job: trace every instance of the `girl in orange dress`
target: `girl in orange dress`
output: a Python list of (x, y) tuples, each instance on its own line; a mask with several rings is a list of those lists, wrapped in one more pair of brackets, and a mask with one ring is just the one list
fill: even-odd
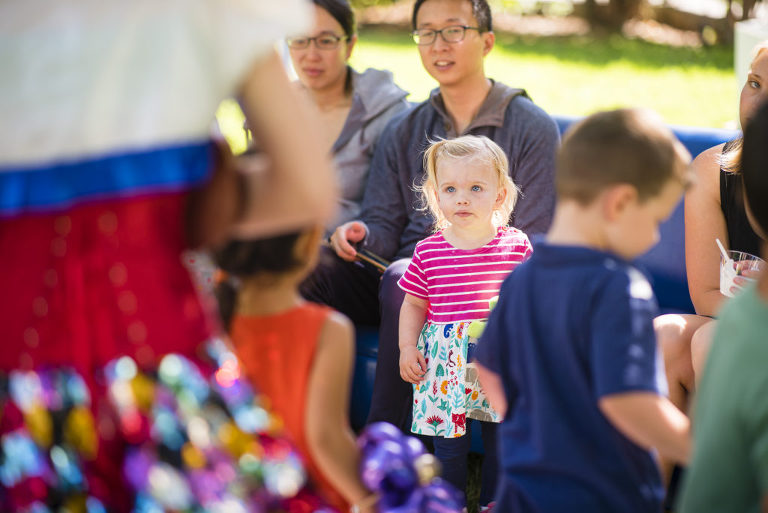
[(282, 417), (286, 431), (304, 457), (311, 477), (329, 502), (342, 511), (375, 511), (376, 497), (363, 486), (358, 473), (360, 455), (348, 419), (349, 391), (353, 360), (353, 327), (348, 319), (328, 307), (306, 302), (298, 293), (297, 287), (314, 263), (323, 227), (317, 226), (301, 232), (260, 240), (232, 240), (214, 256), (227, 277), (216, 288), (223, 319), (247, 376), (270, 401), (273, 411)]

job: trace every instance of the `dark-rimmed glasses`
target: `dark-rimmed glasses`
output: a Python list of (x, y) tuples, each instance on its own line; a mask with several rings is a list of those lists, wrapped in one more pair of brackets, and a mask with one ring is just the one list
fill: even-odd
[(330, 33), (324, 33), (314, 37), (297, 37), (287, 38), (286, 42), (289, 48), (294, 49), (307, 49), (313, 40), (317, 49), (324, 50), (331, 50), (335, 49), (339, 46), (339, 42), (343, 40), (347, 40), (348, 36), (340, 36)]
[(462, 41), (468, 29), (481, 31), (480, 27), (474, 27), (463, 25), (450, 25), (439, 30), (429, 29), (419, 29), (412, 32), (413, 41), (418, 45), (430, 45), (434, 43), (439, 33), (445, 43), (456, 43)]

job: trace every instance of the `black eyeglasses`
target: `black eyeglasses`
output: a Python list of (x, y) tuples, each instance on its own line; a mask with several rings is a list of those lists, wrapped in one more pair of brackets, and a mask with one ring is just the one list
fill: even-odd
[(466, 35), (466, 31), (470, 29), (480, 31), (482, 30), (478, 27), (474, 27), (463, 25), (451, 25), (439, 30), (429, 29), (419, 29), (412, 32), (413, 41), (418, 45), (430, 45), (434, 43), (439, 33), (446, 43), (456, 43), (462, 41)]
[(317, 49), (324, 50), (329, 50), (336, 49), (338, 46), (340, 41), (350, 39), (346, 36), (340, 36), (330, 33), (324, 33), (314, 37), (299, 37), (287, 38), (286, 42), (290, 49), (307, 49), (313, 40)]

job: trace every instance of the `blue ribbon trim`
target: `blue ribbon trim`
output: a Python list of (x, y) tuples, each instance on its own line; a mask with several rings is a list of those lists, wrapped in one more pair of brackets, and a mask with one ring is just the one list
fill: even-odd
[(29, 212), (60, 210), (86, 201), (183, 190), (208, 178), (212, 160), (212, 143), (207, 142), (167, 147), (145, 151), (106, 156), (79, 162), (59, 163), (47, 167), (0, 169), (0, 216), (9, 216)]

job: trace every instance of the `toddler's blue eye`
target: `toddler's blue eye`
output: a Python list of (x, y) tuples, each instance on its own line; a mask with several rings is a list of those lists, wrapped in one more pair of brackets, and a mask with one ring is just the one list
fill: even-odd
[(451, 193), (455, 191), (455, 187), (451, 186), (448, 186), (444, 188), (445, 192)]
[(474, 192), (480, 192), (482, 189), (482, 187), (478, 185), (474, 185), (471, 190)]

